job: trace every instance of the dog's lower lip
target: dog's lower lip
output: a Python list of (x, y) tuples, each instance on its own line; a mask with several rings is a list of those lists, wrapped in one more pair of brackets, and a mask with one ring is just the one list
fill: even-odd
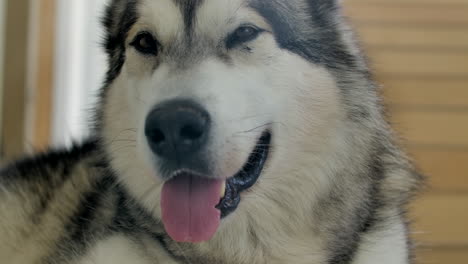
[(221, 217), (223, 218), (236, 210), (240, 202), (240, 193), (252, 187), (257, 181), (268, 158), (269, 150), (270, 150), (271, 134), (269, 131), (265, 131), (258, 141), (255, 148), (251, 153), (244, 167), (236, 174), (232, 177), (226, 180), (226, 188), (224, 196), (216, 207), (221, 211)]

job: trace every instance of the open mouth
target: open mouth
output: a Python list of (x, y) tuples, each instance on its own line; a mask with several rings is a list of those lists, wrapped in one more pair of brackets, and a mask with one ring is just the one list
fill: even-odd
[(161, 196), (161, 205), (162, 221), (169, 236), (175, 241), (196, 243), (210, 240), (216, 232), (220, 224), (221, 219), (226, 216), (235, 211), (241, 200), (241, 193), (249, 189), (257, 182), (267, 160), (270, 149), (271, 137), (271, 132), (265, 132), (260, 138), (242, 169), (232, 177), (226, 180), (204, 178), (189, 172), (180, 173), (175, 177), (168, 181), (163, 186)]
[(252, 187), (257, 181), (267, 160), (269, 152), (271, 139), (271, 135), (269, 132), (265, 132), (259, 140), (255, 148), (251, 153), (244, 167), (235, 175), (226, 181), (225, 192), (224, 196), (216, 207), (221, 211), (221, 218), (225, 217), (234, 211), (238, 206), (241, 200), (240, 193)]

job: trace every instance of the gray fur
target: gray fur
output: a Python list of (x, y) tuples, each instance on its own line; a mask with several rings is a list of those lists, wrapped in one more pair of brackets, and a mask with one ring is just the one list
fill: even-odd
[[(309, 208), (303, 212), (294, 205), (295, 190), (287, 190), (288, 186), (276, 186), (277, 192), (263, 194), (271, 207), (258, 210), (256, 215), (246, 215), (238, 225), (248, 229), (222, 233), (235, 237), (216, 238), (210, 243), (198, 245), (176, 243), (167, 236), (160, 221), (147, 205), (145, 200), (151, 193), (136, 194), (126, 182), (128, 176), (119, 166), (119, 158), (112, 144), (119, 144), (120, 134), (112, 138), (112, 122), (124, 122), (116, 116), (109, 117), (114, 104), (112, 90), (127, 61), (128, 38), (131, 30), (140, 18), (142, 0), (113, 0), (107, 10), (104, 22), (106, 33), (105, 47), (108, 55), (109, 68), (101, 100), (96, 112), (97, 121), (95, 134), (88, 144), (61, 151), (51, 151), (13, 163), (2, 170), (0, 178), (0, 261), (10, 260), (10, 263), (89, 263), (80, 261), (107, 239), (115, 237), (125, 237), (142, 258), (159, 263), (218, 263), (222, 264), (247, 263), (297, 263), (340, 264), (368, 264), (361, 260), (369, 242), (380, 234), (386, 234), (403, 223), (406, 260), (410, 263), (409, 235), (406, 226), (406, 207), (423, 179), (416, 173), (407, 157), (399, 148), (396, 138), (386, 120), (377, 85), (373, 81), (363, 56), (343, 18), (337, 1), (321, 0), (253, 0), (245, 2), (245, 6), (259, 14), (270, 26), (277, 46), (311, 64), (324, 68), (331, 75), (339, 90), (339, 104), (345, 115), (339, 125), (342, 137), (334, 139), (342, 150), (330, 154), (329, 164), (320, 164), (330, 183), (328, 187), (314, 186), (314, 180), (303, 185), (311, 184), (310, 192), (324, 189), (315, 202), (310, 200)], [(223, 44), (223, 39), (211, 39), (203, 35), (196, 34), (198, 13), (207, 0), (173, 0), (183, 16), (184, 32), (168, 47), (163, 47), (162, 60), (166, 60), (174, 74), (180, 76), (208, 58), (216, 57), (230, 67), (234, 56)], [(288, 241), (279, 247), (289, 230), (293, 230), (293, 223), (302, 223), (309, 237)], [(132, 135), (120, 142), (122, 152), (137, 140)], [(280, 229), (277, 234), (265, 234), (271, 220)], [(311, 250), (301, 257), (304, 240)], [(304, 219), (290, 219), (285, 216), (300, 216)], [(316, 175), (298, 175), (298, 179), (306, 176), (312, 178)], [(134, 130), (120, 132), (133, 134)], [(283, 146), (279, 145), (276, 151), (280, 152)], [(158, 71), (157, 65), (151, 70)]]

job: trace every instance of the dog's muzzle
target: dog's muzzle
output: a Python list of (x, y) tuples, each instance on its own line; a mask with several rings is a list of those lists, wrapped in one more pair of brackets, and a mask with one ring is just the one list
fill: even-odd
[(201, 242), (209, 240), (214, 236), (220, 224), (220, 220), (236, 210), (241, 200), (241, 193), (251, 188), (257, 181), (267, 160), (270, 148), (271, 134), (268, 129), (261, 135), (243, 167), (234, 175), (228, 178), (215, 177), (210, 171), (207, 151), (211, 125), (210, 117), (207, 111), (195, 102), (188, 100), (174, 100), (160, 104), (150, 112), (146, 121), (145, 132), (150, 148), (158, 159), (159, 171), (165, 181), (161, 193), (161, 211), (162, 221), (169, 236), (179, 242)]

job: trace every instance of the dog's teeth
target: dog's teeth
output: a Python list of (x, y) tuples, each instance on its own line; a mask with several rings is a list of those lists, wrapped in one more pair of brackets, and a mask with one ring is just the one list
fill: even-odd
[(221, 186), (221, 190), (220, 197), (223, 198), (224, 198), (226, 190), (226, 182), (224, 181)]

